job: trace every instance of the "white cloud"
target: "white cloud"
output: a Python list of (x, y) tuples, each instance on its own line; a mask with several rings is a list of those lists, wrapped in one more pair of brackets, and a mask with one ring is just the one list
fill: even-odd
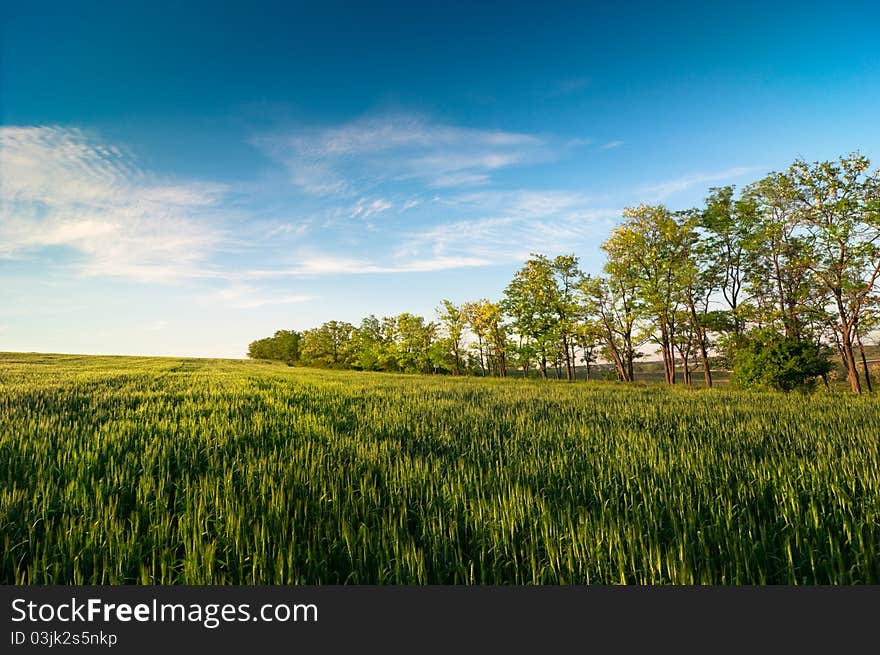
[(479, 151), (469, 152), (443, 151), (429, 155), (414, 157), (407, 161), (406, 165), (412, 172), (400, 175), (399, 179), (416, 178), (423, 178), (430, 184), (439, 178), (449, 178), (455, 176), (474, 176), (487, 177), (486, 173), (479, 173), (479, 171), (488, 172), (520, 163), (525, 159), (525, 154), (517, 152), (483, 152)]
[(475, 258), (494, 263), (521, 261), (534, 252), (555, 253), (579, 251), (602, 240), (611, 224), (622, 213), (620, 208), (597, 208), (588, 196), (574, 192), (560, 191), (524, 191), (509, 193), (491, 191), (460, 195), (447, 201), (490, 214), (479, 217), (448, 222), (417, 232), (410, 233), (395, 252), (398, 257), (419, 258)]
[(78, 254), (79, 270), (86, 275), (124, 276), (145, 280), (172, 281), (181, 277), (212, 275), (203, 269), (203, 263), (224, 237), (214, 218), (217, 204), (227, 190), (221, 185), (200, 182), (182, 183), (164, 181), (142, 171), (120, 149), (100, 142), (81, 130), (58, 127), (4, 127), (0, 127), (0, 256), (21, 256), (53, 246), (67, 248)]
[(350, 213), (350, 217), (357, 217), (365, 219), (393, 208), (393, 203), (387, 200), (380, 198), (371, 200), (362, 197), (354, 207)]
[(428, 181), (427, 187), (438, 189), (484, 186), (490, 183), (490, 175), (483, 173), (479, 173), (458, 172), (447, 174), (439, 174)]
[(419, 116), (394, 114), (353, 121), (342, 126), (263, 135), (252, 142), (289, 169), (292, 183), (310, 193), (322, 195), (354, 195), (380, 183), (413, 181), (432, 187), (467, 186), (485, 184), (491, 172), (545, 157), (543, 139), (527, 134), (495, 130), (485, 130), (440, 124)]
[(537, 191), (529, 190), (506, 191), (488, 190), (460, 194), (444, 199), (443, 202), (462, 207), (471, 213), (477, 213), (497, 215), (501, 214), (517, 218), (543, 218), (557, 216), (576, 217), (581, 213), (592, 209), (594, 202), (590, 196), (579, 192), (560, 190)]
[(256, 270), (248, 271), (244, 276), (253, 279), (307, 276), (334, 275), (385, 274), (428, 272), (459, 268), (487, 266), (496, 263), (484, 258), (472, 257), (442, 256), (420, 259), (414, 259), (387, 264), (378, 263), (365, 259), (344, 257), (322, 254), (309, 254), (300, 257), (296, 264), (287, 268)]
[(238, 308), (252, 308), (265, 306), (307, 302), (315, 299), (314, 296), (304, 295), (286, 295), (275, 297), (260, 297), (242, 301), (234, 305)]
[(419, 115), (395, 114), (355, 121), (340, 127), (324, 129), (313, 135), (293, 138), (299, 150), (323, 156), (336, 156), (368, 153), (407, 147), (422, 148), (441, 146), (460, 146), (463, 142), (478, 143), (485, 146), (504, 147), (536, 144), (538, 140), (534, 136), (495, 130), (483, 130), (432, 123)]
[(576, 137), (568, 140), (564, 142), (564, 146), (568, 148), (578, 148), (588, 146), (592, 144), (593, 140), (588, 138)]
[[(387, 257), (375, 259), (301, 248), (292, 264), (248, 270), (240, 274), (240, 280), (251, 280), (302, 276), (377, 274), (401, 274), (488, 266), (521, 261), (533, 252), (578, 252), (603, 240), (614, 220), (621, 215), (621, 209), (596, 207), (595, 202), (585, 194), (567, 191), (506, 191), (486, 190), (431, 199), (441, 213), (446, 210), (474, 217), (450, 221), (422, 229), (396, 233)], [(363, 215), (373, 201), (362, 200), (357, 207)]]
[(416, 273), (462, 268), (482, 267), (521, 261), (533, 252), (577, 252), (586, 245), (595, 245), (605, 236), (613, 220), (620, 216), (621, 208), (595, 208), (589, 197), (579, 193), (563, 191), (521, 191), (515, 192), (485, 191), (458, 195), (433, 201), (455, 206), (458, 211), (491, 213), (477, 218), (452, 221), (400, 235), (388, 258), (382, 261), (300, 249), (295, 264), (281, 267), (249, 270), (241, 274), (242, 280), (305, 276)]
[(264, 235), (267, 238), (282, 236), (300, 237), (308, 233), (312, 228), (312, 220), (308, 219), (307, 220), (294, 222), (288, 221), (277, 223), (271, 223), (267, 228)]
[(695, 173), (664, 182), (642, 187), (638, 193), (649, 195), (653, 200), (661, 200), (676, 193), (686, 190), (694, 186), (717, 182), (729, 181), (760, 170), (760, 166), (749, 166), (747, 167), (736, 167), (713, 173)]
[(352, 190), (348, 183), (339, 177), (330, 165), (320, 162), (291, 159), (287, 162), (291, 175), (291, 182), (295, 185), (310, 193), (318, 195), (337, 195), (350, 193)]
[(620, 147), (620, 146), (624, 145), (624, 141), (620, 140), (614, 140), (606, 143), (599, 147), (600, 150), (608, 150)]
[(244, 284), (233, 284), (201, 299), (202, 301), (213, 306), (219, 304), (236, 309), (247, 309), (266, 306), (307, 302), (315, 299), (315, 296), (300, 294), (276, 295), (268, 294), (252, 285)]

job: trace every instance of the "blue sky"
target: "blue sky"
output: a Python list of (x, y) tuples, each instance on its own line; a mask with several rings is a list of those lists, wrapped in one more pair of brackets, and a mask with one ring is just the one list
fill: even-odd
[(600, 245), (627, 205), (660, 201), (675, 209), (699, 205), (711, 185), (747, 183), (798, 158), (826, 160), (858, 149), (880, 165), (880, 7), (874, 2), (818, 3), (460, 3), (186, 3), (22, 3), (4, 8), (0, 56), (0, 350), (242, 357), (249, 341), (283, 328), (307, 328), (332, 318), (357, 322), (367, 314), (387, 315), (410, 310), (430, 317), (441, 299), (497, 298), (528, 253), (576, 253), (587, 272), (601, 269)]

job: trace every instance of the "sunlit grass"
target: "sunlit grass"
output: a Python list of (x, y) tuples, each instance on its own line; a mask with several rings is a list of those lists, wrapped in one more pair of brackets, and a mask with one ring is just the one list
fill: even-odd
[(880, 405), (875, 399), (841, 394), (790, 395), (601, 384), (479, 379), (316, 371), (256, 362), (0, 354), (0, 583), (243, 583), (880, 583)]

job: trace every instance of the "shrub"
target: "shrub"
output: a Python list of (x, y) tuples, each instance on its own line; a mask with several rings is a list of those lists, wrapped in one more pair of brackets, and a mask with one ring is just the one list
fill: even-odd
[(828, 374), (832, 367), (827, 350), (812, 343), (781, 335), (771, 330), (753, 331), (737, 349), (734, 361), (733, 383), (742, 388), (768, 387), (788, 392), (792, 390), (808, 390), (814, 387), (817, 379)]

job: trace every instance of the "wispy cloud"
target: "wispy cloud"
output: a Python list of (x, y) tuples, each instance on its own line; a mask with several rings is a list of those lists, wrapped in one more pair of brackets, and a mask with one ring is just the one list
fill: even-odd
[(248, 284), (237, 283), (219, 290), (202, 299), (205, 303), (214, 306), (218, 304), (235, 309), (249, 309), (273, 305), (281, 305), (308, 302), (315, 299), (313, 295), (295, 294), (272, 294)]
[(477, 129), (437, 123), (421, 116), (405, 114), (392, 114), (358, 120), (340, 126), (266, 134), (253, 139), (253, 143), (289, 169), (291, 182), (307, 192), (320, 195), (357, 195), (380, 183), (414, 181), (432, 188), (442, 188), (481, 185), (488, 182), (493, 171), (538, 159), (546, 154), (543, 150), (544, 140), (534, 135), (498, 130)]
[(709, 183), (730, 181), (751, 173), (761, 170), (761, 166), (746, 166), (732, 168), (712, 173), (695, 173), (664, 182), (643, 187), (638, 191), (654, 200), (660, 200), (698, 185), (704, 185)]
[(315, 296), (301, 295), (282, 295), (276, 297), (274, 296), (260, 297), (240, 301), (233, 305), (238, 308), (253, 308), (271, 305), (278, 305), (307, 302), (315, 299)]
[[(133, 157), (81, 130), (57, 127), (3, 128), (0, 132), (0, 256), (46, 256), (49, 248), (64, 247), (68, 264), (86, 276), (120, 276), (154, 283), (200, 278), (229, 285), (209, 297), (227, 306), (244, 308), (309, 301), (309, 295), (268, 293), (241, 283), (271, 277), (423, 272), (492, 265), (536, 248), (550, 248), (583, 238), (596, 211), (584, 194), (560, 191), (459, 190), (488, 182), (493, 172), (534, 158), (544, 142), (532, 135), (448, 126), (421, 119), (399, 118), (363, 121), (294, 138), (293, 154), (312, 156), (314, 165), (343, 175), (329, 186), (350, 189), (370, 173), (387, 185), (416, 179), (424, 189), (407, 191), (382, 188), (377, 192), (333, 199), (321, 219), (316, 213), (305, 218), (261, 221), (230, 234), (220, 219), (229, 190), (224, 185), (160, 178), (141, 169)], [(363, 219), (359, 229), (381, 233), (383, 256), (351, 258), (345, 251), (327, 252), (335, 247), (353, 246), (364, 236), (343, 219)], [(399, 216), (413, 211), (415, 227), (402, 229)], [(435, 216), (463, 216), (437, 224)], [(291, 246), (301, 255), (290, 265)], [(384, 223), (372, 222), (379, 215), (391, 217)], [(231, 257), (221, 262), (216, 256), (221, 252)], [(243, 259), (234, 264), (233, 251)]]
[(130, 157), (116, 147), (101, 142), (81, 130), (58, 127), (18, 127), (0, 126), (0, 256), (21, 256), (50, 247), (64, 247), (77, 254), (79, 271), (87, 275), (123, 276), (145, 280), (173, 280), (181, 277), (209, 275), (201, 265), (224, 237), (216, 222), (217, 206), (227, 190), (223, 185), (200, 182), (183, 182), (160, 179), (141, 170)]
[(357, 217), (365, 219), (393, 208), (393, 203), (385, 199), (381, 198), (372, 199), (362, 198), (354, 207), (349, 215), (352, 217)]
[(624, 145), (624, 141), (620, 140), (614, 140), (606, 143), (599, 147), (600, 150), (608, 150), (620, 147), (620, 146)]
[(270, 238), (282, 236), (289, 237), (301, 237), (307, 234), (313, 228), (313, 220), (309, 219), (303, 221), (283, 221), (271, 223), (264, 232), (265, 238)]
[(361, 258), (354, 258), (317, 253), (299, 255), (294, 265), (273, 269), (257, 269), (246, 272), (243, 276), (250, 279), (336, 275), (390, 274), (429, 272), (460, 268), (489, 266), (496, 262), (483, 258), (471, 257), (442, 256), (426, 258), (414, 258), (404, 261), (398, 260), (390, 263), (384, 263)]
[(351, 257), (342, 253), (300, 248), (291, 264), (250, 269), (239, 276), (242, 281), (288, 277), (378, 274), (404, 274), (497, 265), (520, 261), (533, 252), (575, 252), (587, 245), (596, 245), (620, 213), (622, 209), (598, 207), (593, 199), (585, 194), (567, 191), (515, 191), (483, 190), (437, 197), (431, 200), (441, 214), (445, 211), (466, 217), (388, 235), (387, 254), (381, 258)]
[(397, 257), (423, 258), (480, 259), (494, 263), (520, 261), (533, 252), (573, 252), (598, 241), (614, 219), (620, 216), (621, 209), (598, 207), (590, 197), (580, 193), (565, 191), (520, 191), (511, 193), (493, 192), (479, 192), (461, 195), (448, 201), (485, 214), (473, 218), (451, 221), (408, 234), (395, 252)]
[(489, 175), (485, 173), (465, 172), (456, 172), (447, 174), (439, 174), (428, 181), (428, 186), (433, 189), (442, 189), (468, 187), (484, 186), (489, 184), (491, 179)]
[(591, 217), (594, 221), (551, 220), (527, 221), (510, 217), (495, 217), (446, 223), (412, 235), (403, 244), (397, 253), (412, 257), (423, 256), (456, 260), (478, 259), (496, 264), (521, 261), (534, 252), (555, 253), (581, 251), (586, 244), (598, 242), (607, 228), (604, 222), (618, 216), (619, 210), (595, 211)]
[(548, 190), (544, 191), (526, 190), (505, 191), (495, 190), (465, 192), (445, 198), (443, 202), (461, 207), (472, 214), (479, 212), (484, 214), (488, 213), (497, 215), (501, 214), (522, 219), (536, 218), (569, 217), (575, 218), (594, 207), (595, 202), (591, 196), (579, 192), (563, 190)]
[(593, 144), (593, 139), (581, 137), (575, 137), (567, 140), (563, 143), (564, 147), (571, 149), (584, 147)]

